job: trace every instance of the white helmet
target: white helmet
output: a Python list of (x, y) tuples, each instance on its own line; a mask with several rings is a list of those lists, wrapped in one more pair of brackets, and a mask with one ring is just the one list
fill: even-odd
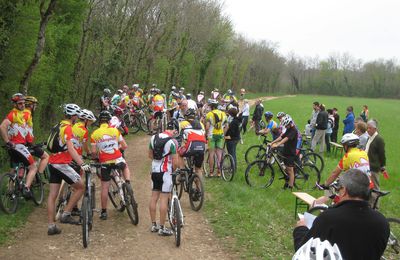
[(76, 115), (80, 115), (81, 111), (80, 107), (78, 105), (74, 104), (65, 104), (64, 107), (64, 114), (67, 115), (72, 116)]
[(217, 105), (220, 103), (215, 99), (210, 99), (212, 98), (208, 99), (208, 104), (213, 105)]
[(96, 120), (96, 119), (92, 111), (86, 109), (82, 109), (80, 114), (79, 117), (81, 119), (87, 120), (95, 122)]
[(337, 244), (331, 245), (328, 240), (322, 241), (318, 238), (312, 238), (306, 242), (302, 247), (300, 247), (294, 255), (292, 260), (341, 260), (343, 259)]
[(341, 142), (342, 146), (344, 144), (351, 146), (355, 146), (358, 145), (360, 140), (359, 141), (359, 136), (356, 136), (358, 135), (351, 133), (349, 133), (342, 136)]
[(287, 126), (294, 121), (292, 119), (290, 116), (291, 115), (287, 115), (283, 117), (282, 121), (282, 125), (286, 127)]
[(283, 117), (287, 114), (284, 112), (278, 112), (277, 114), (277, 118), (282, 117)]

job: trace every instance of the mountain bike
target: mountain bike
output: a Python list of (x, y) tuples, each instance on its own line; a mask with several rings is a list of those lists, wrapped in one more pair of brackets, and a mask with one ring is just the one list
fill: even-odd
[(161, 133), (166, 130), (168, 119), (166, 111), (168, 110), (164, 109), (163, 111), (159, 111), (160, 114), (161, 112), (161, 117), (153, 117), (147, 121), (147, 128), (149, 129), (149, 133), (153, 134), (160, 133)]
[[(219, 163), (218, 158), (216, 152), (214, 154), (214, 163), (212, 168), (210, 167), (209, 160), (210, 154), (209, 156), (209, 151), (210, 150), (206, 149), (204, 157), (205, 160), (203, 164), (203, 171), (206, 177), (211, 177), (210, 173), (216, 174), (215, 171), (216, 169), (220, 172), (222, 179), (228, 182), (232, 181), (236, 171), (236, 168), (235, 163), (233, 158), (226, 150), (226, 141), (222, 150), (221, 160)], [(214, 150), (219, 149), (218, 147)]]
[(123, 114), (122, 117), (122, 119), (127, 127), (130, 129), (130, 133), (137, 133), (141, 128), (141, 123), (139, 117), (136, 115), (135, 114), (131, 108), (127, 108)]
[(187, 192), (189, 196), (189, 200), (192, 210), (196, 211), (200, 210), (203, 204), (204, 200), (204, 188), (203, 183), (201, 179), (194, 171), (194, 165), (193, 158), (191, 157), (186, 160), (187, 164), (185, 169), (178, 169), (176, 173), (178, 179), (174, 183), (175, 188), (176, 188), (179, 199), (182, 197), (183, 191)]
[(112, 204), (118, 210), (116, 211), (122, 212), (126, 209), (127, 212), (132, 224), (137, 225), (139, 221), (138, 209), (138, 205), (134, 197), (133, 190), (130, 184), (128, 184), (124, 181), (122, 171), (114, 164), (110, 164), (107, 166), (112, 167), (111, 172), (111, 179), (109, 188), (108, 195)]
[(184, 225), (184, 217), (182, 209), (177, 191), (177, 187), (179, 184), (178, 185), (176, 178), (182, 173), (178, 172), (174, 172), (176, 173), (172, 173), (172, 180), (174, 185), (173, 186), (171, 193), (171, 197), (168, 202), (168, 219), (172, 230), (173, 230), (175, 238), (175, 243), (176, 247), (179, 247), (181, 242), (181, 229)]
[[(284, 179), (287, 184), (289, 177), (286, 171), (286, 167), (283, 161), (285, 157), (275, 148), (267, 147), (266, 155), (263, 160), (258, 160), (254, 161), (247, 166), (245, 173), (245, 179), (247, 184), (252, 187), (268, 188), (273, 182), (275, 178), (275, 171), (271, 163), (272, 161), (276, 162), (278, 169), (281, 173), (281, 177), (278, 179)], [(316, 166), (312, 164), (307, 163), (303, 164), (298, 160), (294, 162), (294, 167), (295, 181), (294, 185), (297, 189), (308, 190), (316, 189), (316, 183), (320, 183), (320, 173)]]

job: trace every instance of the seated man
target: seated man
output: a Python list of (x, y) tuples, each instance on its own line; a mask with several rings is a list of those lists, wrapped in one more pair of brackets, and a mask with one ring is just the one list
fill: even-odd
[(280, 128), (279, 128), (277, 123), (272, 119), (273, 117), (273, 113), (269, 111), (268, 111), (264, 114), (267, 124), (267, 125), (265, 129), (261, 129), (257, 134), (267, 135), (270, 132), (273, 140), (277, 139), (280, 135)]
[(325, 211), (315, 219), (310, 230), (305, 225), (304, 219), (299, 220), (296, 227), (293, 232), (295, 251), (311, 238), (319, 238), (322, 240), (327, 240), (332, 244), (337, 244), (344, 259), (380, 259), (386, 247), (389, 235), (389, 225), (385, 217), (379, 212), (369, 208), (367, 199), (370, 195), (369, 184), (369, 179), (362, 171), (355, 169), (350, 169), (339, 177), (339, 182), (341, 186), (339, 192), (340, 202)]

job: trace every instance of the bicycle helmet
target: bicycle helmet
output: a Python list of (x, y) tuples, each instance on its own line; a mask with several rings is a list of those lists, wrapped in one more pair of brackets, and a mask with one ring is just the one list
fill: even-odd
[(219, 103), (217, 100), (213, 99), (209, 98), (211, 99), (208, 99), (208, 104), (213, 105), (218, 105)]
[(171, 89), (173, 91), (177, 90), (176, 89), (176, 86), (172, 86)]
[(179, 129), (179, 123), (177, 119), (174, 118), (170, 120), (167, 124), (167, 129), (170, 130), (178, 130), (176, 131), (180, 132)]
[(270, 111), (268, 111), (264, 113), (264, 116), (268, 119), (274, 118), (273, 117), (273, 113)]
[(320, 238), (312, 238), (307, 241), (304, 245), (297, 250), (292, 259), (293, 260), (341, 260), (343, 259), (337, 244), (332, 245), (326, 240), (321, 242)]
[(103, 91), (105, 95), (110, 95), (111, 93), (110, 89), (106, 88), (103, 90)]
[(184, 86), (183, 88), (182, 86), (180, 89), (181, 92), (184, 92), (185, 90)]
[(139, 88), (139, 84), (133, 84), (132, 87), (133, 89), (137, 90)]
[(233, 94), (233, 91), (230, 89), (228, 89), (227, 93), (229, 94)]
[(287, 114), (284, 112), (278, 112), (277, 114), (277, 118), (283, 117)]
[(185, 113), (184, 115), (185, 119), (194, 119), (196, 114), (196, 111), (195, 110), (191, 108), (192, 109), (188, 109)]
[(17, 93), (13, 95), (11, 99), (12, 102), (17, 103), (19, 101), (25, 101), (25, 97), (24, 95), (20, 93)]
[(200, 91), (199, 94), (204, 95), (204, 91)]
[(181, 99), (181, 95), (179, 93), (173, 92), (172, 93), (172, 97), (176, 99)]
[(189, 93), (187, 93), (186, 96), (187, 99), (191, 99), (192, 97), (193, 96)]
[(356, 146), (358, 145), (360, 140), (359, 141), (359, 136), (356, 136), (358, 135), (351, 133), (350, 133), (343, 135), (343, 136), (341, 140), (341, 144), (343, 145), (345, 144), (349, 146)]
[(106, 110), (102, 110), (104, 111), (101, 111), (99, 116), (99, 120), (105, 122), (103, 121), (109, 122), (111, 120), (112, 116), (110, 112)]
[(79, 113), (79, 118), (85, 120), (87, 120), (95, 122), (96, 120), (96, 119), (92, 111), (86, 109), (82, 109), (80, 115)]
[(292, 123), (293, 121), (291, 117), (289, 116), (291, 115), (285, 115), (287, 116), (283, 117), (282, 121), (282, 125), (285, 127)]
[(81, 110), (79, 106), (75, 104), (71, 103), (72, 104), (65, 104), (64, 107), (64, 111), (63, 111), (65, 115), (72, 116), (78, 115), (79, 116), (81, 112)]
[(117, 91), (118, 94), (122, 94), (123, 92), (123, 90), (119, 89)]
[(26, 96), (25, 99), (25, 105), (30, 105), (39, 103), (38, 102), (38, 100), (33, 96)]

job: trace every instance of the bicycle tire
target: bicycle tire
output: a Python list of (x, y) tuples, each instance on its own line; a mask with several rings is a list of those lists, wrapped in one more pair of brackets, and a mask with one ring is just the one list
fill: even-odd
[(138, 206), (135, 200), (132, 188), (130, 185), (131, 184), (124, 183), (122, 187), (124, 192), (125, 204), (126, 209), (129, 217), (133, 225), (137, 225), (139, 223)]
[(302, 165), (302, 167), (295, 165), (294, 170), (295, 168), (295, 183), (296, 187), (302, 190), (309, 191), (314, 190), (317, 188), (316, 184), (318, 183), (319, 185), (321, 177), (320, 173), (317, 168), (317, 167), (312, 164), (306, 164)]
[(210, 169), (209, 160), (209, 152), (208, 148), (205, 152), (204, 156), (205, 160), (203, 163), (203, 169), (204, 175), (205, 177), (209, 177), (210, 172), (213, 172), (214, 175), (216, 173), (215, 168), (216, 170), (216, 157), (214, 154), (214, 162), (213, 167), (214, 168)]
[(313, 215), (318, 216), (328, 208), (329, 207), (320, 205), (318, 206), (317, 206), (310, 208), (307, 212)]
[(388, 223), (389, 221), (390, 229), (390, 233), (387, 245), (383, 255), (384, 259), (399, 259), (400, 257), (400, 219), (396, 218), (387, 218)]
[(179, 247), (181, 243), (181, 234), (182, 220), (179, 207), (179, 200), (176, 198), (174, 198), (174, 210), (173, 219), (174, 227), (173, 227), (175, 238), (175, 243), (176, 247)]
[(227, 182), (229, 182), (233, 180), (236, 170), (234, 159), (231, 154), (225, 154), (222, 160), (221, 167), (221, 174), (223, 179)]
[(86, 248), (87, 248), (90, 242), (89, 229), (90, 231), (89, 224), (90, 220), (89, 219), (89, 209), (90, 205), (89, 198), (86, 196), (85, 195), (82, 201), (81, 211), (82, 219), (82, 233), (83, 247)]
[(108, 197), (109, 197), (112, 204), (117, 211), (122, 212), (124, 211), (125, 207), (123, 198), (121, 197), (120, 188), (119, 189), (118, 184), (116, 181), (114, 177), (111, 178), (109, 189), (108, 192)]
[[(185, 181), (177, 181), (176, 184), (174, 184), (176, 187), (177, 195), (179, 199), (181, 199), (184, 189)], [(177, 176), (177, 177), (181, 177), (179, 176), (181, 175)]]
[(148, 120), (146, 118), (144, 114), (143, 116), (142, 116), (139, 118), (140, 122), (140, 127), (143, 132), (149, 133), (149, 129), (147, 124)]
[(1, 176), (0, 181), (0, 208), (7, 214), (13, 214), (17, 211), (18, 203), (19, 193), (17, 189), (15, 180), (14, 179), (15, 175), (10, 173), (6, 173)]
[(204, 187), (203, 183), (201, 179), (198, 175), (194, 173), (190, 178), (189, 181), (188, 185), (189, 185), (188, 189), (189, 193), (189, 200), (192, 210), (196, 211), (200, 210), (204, 202)]
[(301, 162), (303, 165), (309, 163), (307, 164), (312, 164), (315, 166), (316, 166), (320, 173), (322, 173), (325, 165), (324, 160), (320, 154), (313, 152), (306, 152), (303, 156), (301, 160)]
[(62, 185), (62, 189), (60, 193), (56, 207), (56, 214), (55, 219), (58, 220), (61, 216), (64, 210), (64, 209), (68, 202), (71, 195), (71, 191), (68, 187), (68, 185), (69, 184), (65, 183)]
[(264, 160), (256, 160), (258, 161), (254, 161), (247, 166), (245, 173), (245, 179), (247, 184), (252, 187), (263, 188), (267, 188), (273, 183), (274, 179), (275, 176), (273, 167), (268, 163)]
[(262, 145), (253, 145), (248, 148), (245, 153), (245, 160), (247, 164), (249, 164), (254, 161), (263, 159), (264, 154), (265, 156), (266, 150)]
[(44, 186), (43, 182), (39, 173), (38, 172), (35, 176), (31, 185), (31, 190), (33, 194), (32, 201), (33, 199), (34, 204), (38, 206), (43, 202), (44, 196)]
[(129, 113), (128, 113), (126, 114), (125, 114), (123, 119), (126, 125), (130, 130), (130, 133), (136, 133), (141, 130), (140, 126), (140, 122), (137, 116), (133, 115)]

